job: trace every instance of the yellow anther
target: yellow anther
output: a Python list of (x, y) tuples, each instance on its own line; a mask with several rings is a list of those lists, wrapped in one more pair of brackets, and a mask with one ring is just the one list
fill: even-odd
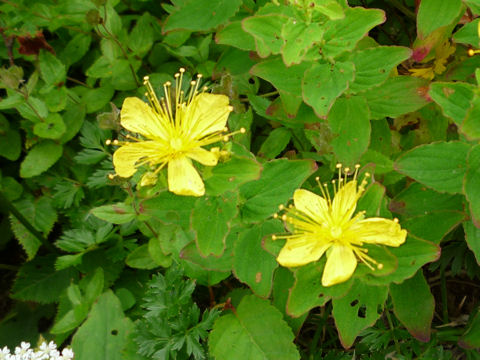
[(180, 73), (175, 73), (174, 76), (176, 78), (178, 78), (180, 75)]
[(149, 81), (149, 76), (144, 76), (143, 80), (146, 82)]
[(203, 77), (203, 75), (201, 74), (197, 74), (197, 79), (199, 79)]
[(179, 71), (180, 73), (184, 73), (185, 72), (185, 68), (180, 68)]
[(234, 110), (233, 106), (229, 106), (227, 107), (228, 111), (232, 112)]
[(224, 127), (222, 130), (223, 132), (227, 132), (228, 131), (228, 127)]
[(223, 141), (227, 142), (229, 138), (228, 136), (224, 136), (223, 139)]
[(278, 213), (275, 213), (273, 216), (274, 219), (277, 219), (278, 217)]
[(194, 86), (196, 83), (195, 79), (194, 81), (193, 79), (190, 83), (190, 85)]
[(337, 163), (336, 166), (337, 170), (338, 169), (342, 168), (342, 164), (341, 163)]
[(315, 176), (315, 181), (317, 181), (317, 183), (320, 179), (320, 178), (318, 175), (316, 178)]
[(240, 133), (245, 134), (246, 133), (246, 129), (242, 127), (240, 130)]
[(277, 236), (276, 235), (272, 235), (272, 240), (277, 240)]
[(108, 178), (111, 180), (113, 180), (115, 178), (115, 174), (108, 174)]
[(111, 145), (112, 141), (109, 139), (108, 138), (105, 142), (105, 144), (108, 145), (106, 146)]
[(170, 81), (166, 81), (168, 82), (165, 82), (164, 86), (168, 86), (167, 87), (171, 86), (171, 82)]
[(283, 204), (280, 204), (278, 207), (281, 212), (284, 208), (285, 208)]
[(116, 139), (113, 141), (113, 145), (118, 145), (119, 143), (120, 142)]
[(281, 219), (283, 220), (281, 221), (286, 221), (287, 220), (287, 216), (285, 215), (286, 214), (282, 215)]
[(379, 270), (383, 269), (384, 265), (382, 263), (378, 263), (377, 266), (377, 267)]

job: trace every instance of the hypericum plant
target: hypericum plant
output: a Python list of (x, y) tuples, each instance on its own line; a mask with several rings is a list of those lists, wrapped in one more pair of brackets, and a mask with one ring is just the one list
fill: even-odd
[[(11, 0), (0, 2), (0, 59), (0, 210), (2, 289), (12, 288), (0, 298), (0, 344), (38, 343), (39, 336), (73, 348), (76, 360), (164, 358), (210, 358), (218, 360), (352, 358), (427, 358), (478, 357), (480, 319), (475, 280), (480, 277), (480, 176), (479, 23), (480, 7), (477, 0), (402, 0), (380, 2), (367, 0), (177, 0), (160, 4), (147, 0)], [(333, 194), (316, 180), (335, 181)]]

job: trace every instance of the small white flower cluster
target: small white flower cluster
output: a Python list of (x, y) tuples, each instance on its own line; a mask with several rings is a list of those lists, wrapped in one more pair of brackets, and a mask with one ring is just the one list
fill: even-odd
[(74, 354), (72, 350), (68, 348), (64, 348), (61, 353), (57, 349), (57, 345), (52, 341), (49, 343), (43, 342), (40, 346), (36, 351), (30, 348), (30, 343), (26, 342), (22, 342), (20, 346), (15, 348), (15, 352), (11, 354), (9, 348), (5, 346), (3, 349), (0, 349), (0, 360), (71, 360), (74, 358)]

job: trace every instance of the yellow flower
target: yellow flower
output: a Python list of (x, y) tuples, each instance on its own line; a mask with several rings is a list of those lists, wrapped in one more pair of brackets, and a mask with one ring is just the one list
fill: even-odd
[[(168, 171), (168, 190), (178, 195), (201, 196), (205, 193), (204, 182), (193, 165), (192, 159), (206, 166), (215, 166), (218, 161), (218, 151), (209, 151), (202, 147), (219, 141), (226, 140), (235, 133), (226, 134), (226, 124), (229, 114), (233, 109), (229, 104), (228, 96), (206, 93), (206, 86), (199, 92), (199, 86), (201, 75), (197, 75), (197, 80), (190, 83), (190, 89), (187, 96), (182, 89), (182, 82), (185, 69), (181, 68), (179, 73), (175, 74), (175, 90), (172, 94), (170, 81), (163, 85), (165, 97), (159, 101), (147, 77), (143, 78), (147, 91), (146, 96), (149, 100), (150, 106), (138, 98), (134, 97), (125, 98), (121, 111), (121, 125), (131, 132), (141, 135), (141, 137), (127, 136), (130, 141), (121, 142), (117, 140), (113, 141), (113, 145), (120, 145), (113, 155), (113, 162), (117, 176), (130, 178), (142, 165), (148, 165), (150, 169), (145, 174), (140, 181), (140, 186), (156, 184), (158, 172), (167, 165)], [(240, 132), (246, 132), (242, 128)]]
[(303, 189), (296, 190), (293, 197), (294, 205), (286, 209), (286, 213), (282, 217), (288, 227), (292, 227), (292, 234), (278, 236), (274, 234), (273, 239), (283, 238), (287, 240), (276, 260), (283, 266), (290, 267), (301, 266), (319, 260), (326, 252), (327, 259), (322, 278), (322, 286), (331, 286), (348, 280), (354, 272), (359, 260), (373, 270), (373, 263), (380, 269), (384, 266), (367, 255), (368, 250), (362, 247), (363, 244), (377, 244), (397, 247), (404, 243), (406, 238), (406, 230), (401, 229), (397, 219), (392, 220), (381, 218), (364, 218), (364, 211), (359, 212), (354, 216), (358, 199), (362, 196), (367, 182), (365, 178), (358, 186), (357, 179), (359, 165), (357, 165), (352, 180), (347, 182), (347, 175), (350, 170), (346, 167), (342, 178), (341, 165), (338, 164), (339, 173), (337, 182), (333, 181), (333, 185), (335, 192), (333, 200), (327, 190), (320, 185), (323, 197)]

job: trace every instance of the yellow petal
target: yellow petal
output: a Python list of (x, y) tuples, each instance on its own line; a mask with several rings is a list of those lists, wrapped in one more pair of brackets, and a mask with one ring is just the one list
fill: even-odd
[(332, 246), (327, 254), (327, 260), (322, 277), (322, 286), (329, 286), (344, 282), (351, 277), (357, 265), (357, 261), (352, 249), (346, 246), (336, 244)]
[(307, 215), (312, 219), (321, 224), (328, 223), (330, 218), (329, 213), (329, 209), (327, 201), (322, 197), (307, 190), (301, 189), (297, 189), (293, 196), (295, 208), (300, 211)]
[(204, 184), (196, 169), (194, 168), (190, 159), (186, 157), (181, 157), (171, 160), (168, 164), (168, 186), (170, 191), (178, 195), (193, 196), (202, 196), (205, 192)]
[(278, 255), (277, 260), (280, 265), (287, 267), (292, 267), (301, 266), (317, 260), (321, 257), (331, 244), (329, 243), (322, 243), (310, 236), (304, 236), (306, 237), (291, 239), (287, 239), (286, 243)]
[(220, 131), (225, 128), (230, 111), (229, 102), (229, 98), (224, 95), (205, 93), (201, 93), (195, 97), (189, 106), (184, 111), (184, 117), (182, 122), (182, 126), (184, 130), (191, 138), (200, 139), (212, 133)]
[(151, 141), (142, 141), (144, 142), (128, 143), (117, 149), (113, 155), (113, 164), (117, 174), (122, 177), (131, 177), (136, 171), (136, 164), (141, 160), (148, 158), (152, 164), (161, 162), (163, 151), (161, 144)]
[(360, 221), (352, 225), (348, 230), (351, 233), (359, 240), (365, 243), (378, 244), (397, 247), (404, 243), (407, 235), (406, 230), (402, 229), (398, 222), (392, 220), (381, 218), (369, 218)]
[(161, 139), (168, 142), (169, 123), (167, 119), (163, 119), (153, 111), (151, 107), (137, 97), (127, 97), (124, 101), (121, 111), (121, 125), (127, 130), (138, 133), (150, 139)]
[(189, 151), (186, 155), (190, 158), (204, 165), (209, 166), (213, 166), (217, 165), (218, 161), (218, 156), (214, 153), (210, 151), (204, 149), (200, 147), (199, 147)]
[(336, 194), (333, 200), (332, 205), (332, 219), (335, 224), (339, 225), (344, 222), (349, 220), (352, 216), (356, 208), (356, 205), (359, 195), (357, 191), (357, 181), (353, 180), (341, 187), (341, 188)]

